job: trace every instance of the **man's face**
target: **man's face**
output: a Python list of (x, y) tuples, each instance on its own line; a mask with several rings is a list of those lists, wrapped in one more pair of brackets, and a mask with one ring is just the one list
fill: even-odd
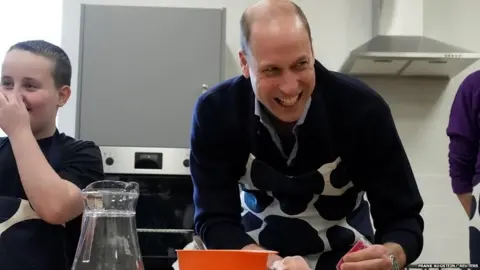
[(302, 116), (307, 102), (313, 91), (315, 84), (314, 58), (309, 36), (300, 20), (295, 17), (290, 18), (281, 18), (269, 23), (256, 22), (252, 23), (250, 41), (250, 53), (240, 52), (240, 59), (244, 76), (250, 78), (256, 97), (271, 113), (281, 121), (290, 123), (298, 121)]

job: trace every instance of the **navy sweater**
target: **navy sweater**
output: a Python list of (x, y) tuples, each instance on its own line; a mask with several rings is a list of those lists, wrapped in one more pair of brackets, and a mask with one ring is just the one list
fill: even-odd
[[(420, 255), (423, 245), (423, 220), (420, 214), (423, 204), (412, 170), (397, 132), (388, 106), (376, 92), (356, 79), (325, 69), (320, 63), (315, 62), (316, 88), (311, 97), (311, 103), (304, 122), (294, 131), (298, 147), (295, 158), (289, 163), (274, 142), (270, 133), (255, 112), (256, 101), (249, 79), (239, 76), (220, 83), (199, 98), (194, 110), (191, 143), (191, 171), (194, 187), (195, 229), (209, 249), (238, 249), (254, 243), (279, 252), (281, 256), (336, 253), (335, 260), (326, 265), (332, 266), (351, 246), (362, 235), (377, 243), (394, 242), (400, 244), (405, 250), (408, 263), (412, 262)], [(370, 223), (369, 214), (370, 210), (374, 221), (375, 235)], [(370, 205), (363, 199), (365, 192)]]

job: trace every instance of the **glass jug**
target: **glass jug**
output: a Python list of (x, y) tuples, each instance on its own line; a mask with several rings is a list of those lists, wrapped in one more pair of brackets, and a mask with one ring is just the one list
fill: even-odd
[(139, 184), (135, 182), (126, 182), (105, 180), (92, 183), (82, 191), (85, 201), (85, 209), (83, 215), (81, 233), (74, 260), (72, 270), (144, 270), (138, 239), (135, 216), (137, 202), (139, 195)]

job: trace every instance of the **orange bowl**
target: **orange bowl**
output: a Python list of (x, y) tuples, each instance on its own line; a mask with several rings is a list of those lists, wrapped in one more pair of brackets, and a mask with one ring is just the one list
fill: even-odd
[(263, 250), (177, 250), (179, 270), (227, 270), (266, 270), (268, 257), (271, 254), (275, 254), (278, 252)]

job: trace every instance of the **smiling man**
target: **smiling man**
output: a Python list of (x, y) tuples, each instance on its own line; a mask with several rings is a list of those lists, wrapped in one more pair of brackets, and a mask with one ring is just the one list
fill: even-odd
[[(423, 245), (423, 220), (420, 214), (423, 204), (408, 160), (398, 135), (388, 106), (376, 92), (354, 78), (327, 70), (314, 57), (310, 27), (304, 14), (298, 6), (288, 0), (266, 1), (250, 6), (244, 13), (241, 20), (242, 41), (239, 56), (243, 75), (221, 82), (199, 98), (194, 111), (191, 142), (191, 172), (194, 185), (195, 229), (208, 249), (262, 249), (275, 250), (279, 254), (269, 259), (269, 267), (275, 269), (333, 269), (342, 256), (344, 261), (342, 269), (398, 269), (413, 261), (420, 255)], [(371, 240), (374, 245), (356, 253), (344, 255), (361, 236)], [(374, 234), (370, 218), (371, 212), (376, 230)], [(366, 192), (369, 203), (363, 198)]]

